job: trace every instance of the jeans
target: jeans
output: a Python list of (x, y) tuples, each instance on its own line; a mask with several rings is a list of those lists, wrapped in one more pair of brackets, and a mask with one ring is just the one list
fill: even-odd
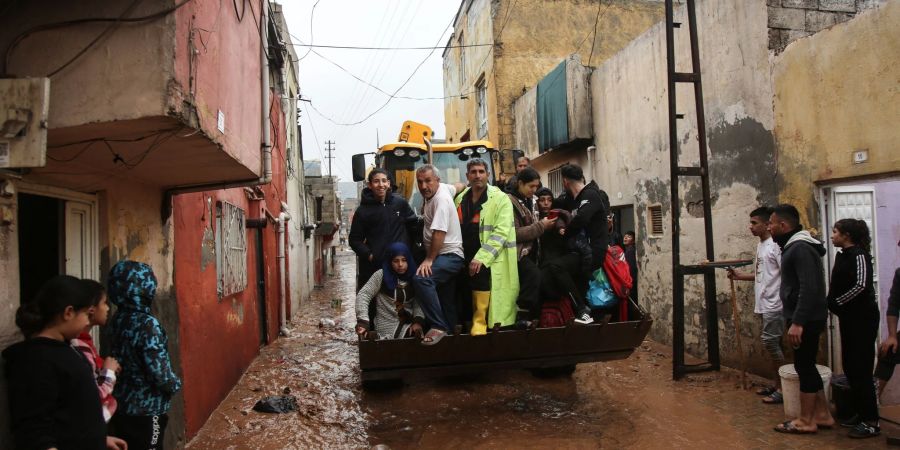
[(800, 390), (801, 393), (816, 393), (824, 388), (824, 385), (816, 367), (816, 360), (821, 333), (825, 330), (825, 320), (809, 321), (803, 327), (800, 346), (794, 350), (794, 366), (799, 378)]
[(463, 258), (455, 254), (441, 254), (436, 257), (431, 267), (432, 275), (428, 277), (414, 276), (413, 283), (416, 292), (415, 298), (432, 328), (448, 332), (452, 332), (458, 322), (455, 300), (455, 277), (463, 269), (464, 263)]
[(761, 340), (766, 350), (773, 361), (779, 364), (784, 361), (784, 356), (782, 346), (782, 340), (785, 330), (785, 321), (782, 310), (762, 313), (762, 325)]

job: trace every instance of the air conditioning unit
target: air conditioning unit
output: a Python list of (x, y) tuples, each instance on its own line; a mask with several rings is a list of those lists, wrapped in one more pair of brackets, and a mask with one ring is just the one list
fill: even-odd
[(17, 168), (42, 167), (46, 165), (47, 123), (49, 104), (49, 78), (13, 78), (11, 79), (0, 79), (0, 168)]

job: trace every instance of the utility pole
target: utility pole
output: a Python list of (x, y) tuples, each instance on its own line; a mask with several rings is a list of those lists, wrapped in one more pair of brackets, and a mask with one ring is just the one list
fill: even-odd
[(334, 146), (335, 142), (330, 140), (325, 142), (326, 146), (326, 150), (327, 154), (326, 159), (328, 159), (328, 176), (331, 177), (332, 175), (332, 161), (334, 157), (332, 154), (334, 150)]

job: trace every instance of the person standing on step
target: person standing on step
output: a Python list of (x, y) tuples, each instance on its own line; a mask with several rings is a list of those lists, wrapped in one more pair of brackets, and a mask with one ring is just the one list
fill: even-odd
[(775, 242), (768, 230), (769, 221), (773, 208), (763, 206), (753, 210), (750, 214), (749, 232), (758, 239), (754, 272), (737, 272), (732, 269), (728, 269), (728, 279), (754, 282), (755, 300), (754, 312), (762, 318), (761, 341), (772, 362), (772, 375), (775, 381), (774, 385), (757, 390), (757, 394), (766, 396), (761, 400), (768, 404), (783, 404), (783, 395), (781, 389), (781, 380), (778, 371), (785, 359), (782, 347), (782, 340), (785, 329), (785, 321), (782, 304), (779, 294), (781, 275), (781, 249)]
[(775, 241), (782, 250), (780, 295), (784, 316), (788, 326), (788, 340), (794, 349), (794, 366), (799, 378), (800, 415), (796, 419), (777, 424), (775, 431), (792, 434), (815, 434), (819, 427), (833, 427), (835, 422), (829, 410), (822, 379), (816, 366), (816, 360), (821, 334), (825, 329), (828, 310), (826, 300), (824, 270), (822, 258), (826, 252), (825, 247), (807, 231), (802, 229), (799, 212), (793, 205), (781, 204), (774, 207), (769, 222), (769, 230)]
[(872, 257), (870, 253), (871, 237), (866, 221), (848, 218), (838, 220), (833, 227), (831, 238), (833, 245), (840, 249), (835, 258), (828, 295), (828, 308), (839, 317), (842, 365), (849, 384), (855, 416), (840, 425), (852, 428), (847, 436), (854, 438), (876, 437), (880, 434), (879, 415), (875, 384), (872, 377), (875, 357), (875, 347), (879, 326), (880, 314), (874, 290)]
[(498, 323), (502, 326), (514, 325), (516, 317), (516, 301), (520, 290), (517, 263), (516, 233), (512, 203), (506, 193), (498, 187), (488, 185), (488, 172), (487, 163), (478, 157), (468, 161), (466, 175), (470, 186), (456, 196), (456, 206), (462, 232), (464, 257), (468, 268), (466, 281), (472, 296), (473, 312), (471, 335), (485, 335), (488, 327)]

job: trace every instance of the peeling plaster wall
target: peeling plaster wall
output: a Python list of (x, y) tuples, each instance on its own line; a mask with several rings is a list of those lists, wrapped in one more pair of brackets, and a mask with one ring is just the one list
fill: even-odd
[[(803, 222), (815, 227), (821, 222), (816, 197), (816, 188), (811, 182), (866, 177), (900, 171), (900, 151), (896, 148), (900, 135), (898, 120), (900, 113), (900, 55), (900, 2), (892, 1), (881, 7), (861, 13), (851, 20), (791, 44), (777, 59), (774, 70), (776, 127), (775, 131), (778, 143), (779, 199), (796, 205), (801, 212)], [(853, 164), (853, 152), (868, 149), (868, 163)]]
[[(759, 205), (775, 202), (775, 151), (773, 135), (772, 89), (766, 27), (767, 13), (765, 2), (721, 2), (702, 0), (697, 2), (698, 29), (710, 163), (714, 240), (717, 259), (753, 258), (757, 240), (747, 232), (748, 213)], [(665, 26), (661, 21), (595, 70), (591, 79), (595, 141), (598, 149), (594, 166), (596, 181), (608, 192), (613, 206), (634, 204), (636, 217), (641, 301), (655, 318), (653, 337), (665, 342), (672, 342), (671, 204), (670, 200)], [(700, 181), (681, 181), (681, 264), (695, 264), (705, 259)], [(703, 357), (706, 351), (702, 276), (686, 277), (685, 310), (685, 340), (687, 352)], [(744, 346), (753, 368), (766, 371), (767, 359), (758, 339), (761, 324), (753, 313), (754, 296), (752, 283), (741, 283), (738, 290)], [(689, 166), (699, 164), (693, 91), (689, 86), (678, 86), (678, 111), (687, 114), (679, 123), (680, 165)], [(738, 363), (728, 281), (722, 272), (717, 278), (718, 323), (723, 361), (728, 365)], [(686, 26), (676, 31), (676, 70), (690, 72), (690, 55)], [(648, 238), (647, 207), (659, 203), (664, 213), (664, 236)], [(676, 21), (686, 22), (683, 8), (676, 8)]]
[[(455, 97), (445, 99), (445, 123), (448, 141), (455, 142), (469, 129), (473, 140), (477, 135), (475, 84), (483, 73), (487, 82), (488, 104), (488, 139), (501, 149), (521, 148), (516, 140), (513, 102), (570, 54), (578, 53), (585, 64), (590, 59), (595, 66), (622, 48), (632, 39), (663, 18), (663, 2), (656, 0), (615, 0), (602, 2), (583, 0), (463, 0), (451, 42), (456, 45), (459, 34), (463, 33), (465, 44), (497, 43), (497, 47), (476, 47), (447, 50), (444, 55), (444, 96), (469, 93), (467, 100)], [(466, 79), (460, 80), (459, 72), (460, 56), (464, 52)], [(599, 6), (601, 10), (592, 56), (592, 35)]]
[[(51, 128), (60, 128), (90, 123), (165, 115), (167, 102), (167, 82), (174, 74), (174, 23), (172, 15), (162, 19), (146, 23), (121, 26), (51, 80), (51, 108), (48, 122)], [(59, 29), (35, 33), (23, 40), (13, 52), (8, 72), (20, 76), (45, 76), (70, 59), (107, 27), (109, 23), (88, 23)], [(58, 0), (40, 2), (17, 2), (0, 20), (0, 48), (5, 48), (16, 35), (35, 26), (86, 17), (119, 17), (129, 5), (125, 3), (91, 0), (76, 3)], [(131, 13), (132, 17), (148, 15), (169, 7), (174, 3), (170, 0), (141, 1)], [(128, 70), (128, 68), (151, 67), (155, 70)]]

